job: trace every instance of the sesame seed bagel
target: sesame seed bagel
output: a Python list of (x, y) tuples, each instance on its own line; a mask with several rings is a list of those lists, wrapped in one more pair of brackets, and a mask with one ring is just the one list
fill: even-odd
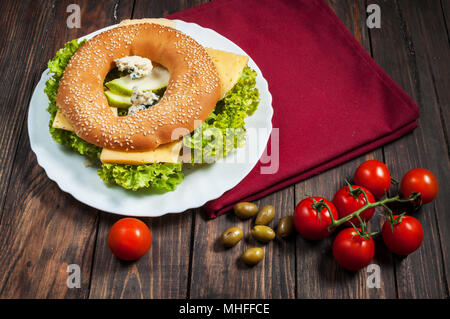
[[(78, 49), (69, 62), (61, 79), (56, 101), (57, 105), (73, 126), (76, 134), (84, 140), (103, 148), (127, 151), (141, 151), (150, 150), (179, 138), (187, 132), (191, 132), (203, 122), (213, 110), (219, 98), (220, 92), (220, 79), (212, 60), (205, 49), (192, 38), (175, 29), (155, 24), (146, 23), (118, 27), (104, 32), (91, 39)], [(103, 81), (108, 72), (115, 67), (115, 59), (133, 55), (145, 57), (166, 67), (170, 73), (170, 79), (164, 95), (157, 104), (145, 110), (126, 116), (117, 117), (111, 111), (103, 91)]]

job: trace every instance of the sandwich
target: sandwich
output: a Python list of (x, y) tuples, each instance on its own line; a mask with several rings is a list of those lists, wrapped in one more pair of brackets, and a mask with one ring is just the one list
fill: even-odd
[[(65, 45), (48, 64), (51, 77), (46, 83), (45, 92), (50, 100), (47, 110), (50, 114), (49, 129), (52, 137), (55, 141), (88, 158), (98, 167), (98, 175), (106, 184), (119, 186), (134, 191), (151, 189), (160, 192), (172, 191), (184, 180), (183, 167), (213, 162), (228, 155), (233, 150), (244, 146), (246, 137), (245, 118), (255, 112), (259, 103), (259, 93), (256, 87), (256, 72), (248, 66), (249, 57), (211, 48), (205, 48), (215, 67), (220, 83), (218, 100), (212, 112), (192, 131), (177, 139), (147, 150), (119, 149), (111, 147), (101, 147), (87, 140), (80, 132), (76, 133), (73, 123), (57, 102), (58, 92), (66, 67), (74, 55), (87, 41), (72, 40)], [(164, 95), (170, 79), (170, 72), (162, 65), (138, 56), (127, 56), (116, 60), (116, 65), (108, 73), (103, 82), (103, 93), (114, 116), (120, 117), (133, 115), (157, 105)], [(165, 26), (167, 28), (175, 28), (175, 22), (165, 19), (123, 20), (119, 26), (151, 23)], [(233, 129), (234, 133), (231, 139), (227, 135), (228, 129)]]

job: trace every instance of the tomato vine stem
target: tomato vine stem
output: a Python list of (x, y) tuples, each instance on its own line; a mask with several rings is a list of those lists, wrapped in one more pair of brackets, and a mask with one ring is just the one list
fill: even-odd
[(355, 217), (358, 218), (361, 213), (370, 208), (381, 206), (385, 208), (389, 208), (386, 204), (394, 202), (399, 202), (397, 203), (406, 202), (413, 202), (420, 198), (420, 193), (415, 193), (411, 194), (408, 198), (400, 198), (400, 194), (393, 197), (383, 199), (373, 203), (369, 203), (367, 196), (364, 190), (360, 189), (364, 195), (366, 199), (366, 204), (362, 207), (354, 212), (340, 219), (336, 220), (331, 216), (331, 223), (328, 228), (329, 232), (334, 228), (339, 227), (339, 226)]

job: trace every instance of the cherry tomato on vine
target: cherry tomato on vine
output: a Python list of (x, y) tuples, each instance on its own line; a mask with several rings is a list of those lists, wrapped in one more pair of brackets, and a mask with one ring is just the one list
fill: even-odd
[(354, 183), (362, 186), (370, 190), (375, 198), (379, 198), (383, 196), (389, 190), (391, 182), (391, 178), (390, 173), (387, 167), (384, 163), (377, 160), (369, 160), (362, 163), (356, 170), (354, 176)]
[[(362, 191), (366, 193), (369, 203), (374, 203), (375, 199), (371, 192), (367, 188), (360, 186), (352, 185), (352, 191), (349, 186), (345, 186), (338, 190), (335, 195), (333, 199), (333, 203), (338, 211), (339, 219), (349, 215), (366, 205), (366, 199)], [(362, 220), (366, 222), (370, 220), (373, 216), (375, 212), (375, 208), (369, 208), (362, 212), (359, 216)], [(351, 222), (356, 226), (360, 226), (360, 223), (356, 216), (349, 221), (344, 224), (351, 226)]]
[(383, 225), (382, 230), (382, 237), (385, 244), (390, 251), (399, 255), (407, 255), (415, 251), (420, 247), (424, 237), (423, 229), (419, 221), (415, 218), (411, 216), (404, 216), (400, 217), (397, 215), (393, 215), (393, 220), (399, 223), (394, 222), (394, 225), (390, 225), (392, 221), (386, 220)]
[(327, 204), (335, 221), (338, 217), (338, 213), (333, 203), (322, 197), (310, 197), (302, 200), (296, 207), (294, 214), (294, 225), (297, 231), (305, 238), (313, 240), (319, 240), (329, 236), (334, 231), (329, 231), (328, 227), (331, 223), (331, 216), (326, 206)]
[(409, 197), (413, 192), (421, 194), (422, 202), (424, 204), (431, 202), (436, 196), (438, 192), (439, 187), (438, 182), (434, 174), (430, 171), (426, 169), (421, 168), (417, 168), (409, 171), (404, 175), (401, 181), (401, 192), (404, 197)]
[(333, 257), (339, 265), (348, 270), (356, 271), (368, 265), (374, 256), (375, 252), (375, 245), (372, 236), (366, 235), (366, 239), (360, 235), (356, 229), (352, 228), (346, 228), (337, 235), (333, 243), (332, 248)]
[(117, 221), (111, 228), (108, 235), (108, 246), (116, 257), (122, 260), (126, 260), (128, 261), (135, 260), (143, 256), (149, 249), (151, 247), (152, 239), (151, 231), (144, 222), (134, 218), (124, 218)]

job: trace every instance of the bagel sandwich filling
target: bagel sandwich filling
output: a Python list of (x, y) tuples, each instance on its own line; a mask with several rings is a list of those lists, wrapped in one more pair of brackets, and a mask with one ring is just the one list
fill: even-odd
[[(165, 192), (174, 190), (184, 180), (183, 167), (202, 163), (211, 163), (246, 144), (245, 118), (255, 112), (260, 101), (256, 81), (256, 72), (247, 65), (249, 57), (210, 48), (201, 48), (206, 54), (206, 58), (199, 60), (188, 54), (183, 75), (172, 63), (173, 53), (167, 51), (170, 58), (162, 55), (154, 59), (144, 48), (128, 51), (118, 57), (115, 51), (105, 54), (111, 62), (105, 72), (96, 74), (93, 83), (100, 76), (100, 88), (95, 87), (77, 76), (88, 58), (85, 54), (95, 44), (93, 40), (73, 40), (65, 44), (48, 63), (50, 77), (46, 83), (45, 92), (50, 101), (47, 110), (50, 114), (49, 130), (53, 139), (64, 146), (90, 159), (98, 168), (98, 175), (106, 184), (119, 186), (133, 191), (146, 190)], [(151, 24), (127, 25), (121, 28), (129, 28), (133, 34), (138, 34), (136, 46), (140, 45), (139, 33), (151, 32), (156, 20)], [(166, 26), (157, 26), (156, 33), (166, 32), (169, 39), (182, 37), (182, 33)], [(175, 42), (174, 48), (181, 50), (183, 44), (198, 53), (198, 44), (193, 44), (186, 35), (183, 42)], [(190, 132), (174, 139), (165, 132), (175, 127), (181, 127)], [(232, 140), (226, 136), (229, 128), (235, 131)], [(133, 40), (122, 37), (126, 47)], [(201, 120), (202, 125), (194, 127), (193, 120)], [(191, 154), (179, 154), (184, 146)], [(208, 71), (207, 61), (212, 61), (212, 72)], [(200, 84), (190, 83), (190, 78), (197, 78)], [(204, 64), (204, 68), (196, 72), (198, 64)], [(97, 55), (93, 60), (101, 59)], [(117, 37), (117, 33), (110, 34)], [(105, 103), (105, 108), (100, 104)]]
[(128, 109), (127, 115), (131, 115), (132, 114), (146, 109), (158, 102), (159, 98), (158, 94), (157, 96), (153, 91), (142, 91), (137, 87), (133, 87), (133, 93), (130, 99), (132, 104)]
[(136, 79), (141, 78), (147, 75), (149, 75), (153, 67), (151, 61), (147, 58), (136, 56), (126, 56), (126, 57), (115, 59), (115, 63), (119, 71), (123, 72), (125, 71), (129, 72), (132, 79)]

